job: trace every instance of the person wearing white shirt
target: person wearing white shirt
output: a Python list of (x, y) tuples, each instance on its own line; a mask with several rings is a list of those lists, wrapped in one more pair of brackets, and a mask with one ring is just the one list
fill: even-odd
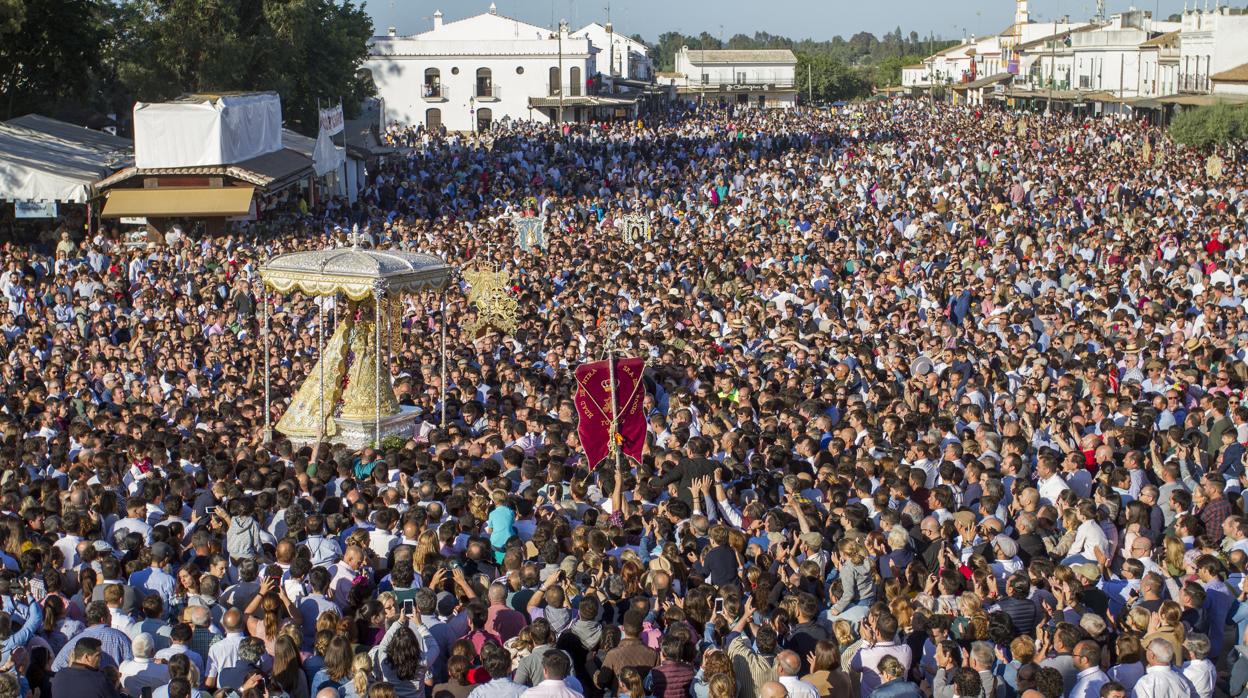
[(1146, 647), (1147, 668), (1144, 676), (1137, 681), (1131, 693), (1132, 698), (1193, 698), (1193, 688), (1184, 676), (1172, 669), (1175, 649), (1168, 639), (1154, 638)]
[(796, 653), (790, 650), (786, 650), (776, 655), (775, 664), (778, 674), (777, 681), (784, 686), (787, 692), (788, 698), (819, 698), (819, 692), (816, 686), (798, 678), (801, 667), (800, 659)]
[(1111, 549), (1110, 542), (1096, 518), (1096, 505), (1089, 500), (1082, 500), (1078, 507), (1078, 518), (1081, 522), (1076, 531), (1075, 539), (1070, 548), (1069, 555), (1062, 564), (1075, 564), (1081, 561), (1099, 565), (1098, 551), (1102, 557), (1108, 557)]
[(1210, 649), (1210, 642), (1207, 635), (1199, 633), (1193, 633), (1184, 640), (1184, 648), (1191, 659), (1182, 665), (1181, 671), (1183, 676), (1191, 685), (1194, 691), (1195, 698), (1213, 698), (1216, 679), (1216, 670), (1214, 664), (1207, 659)]
[(209, 650), (207, 673), (205, 677), (205, 686), (211, 689), (215, 689), (221, 672), (232, 668), (239, 663), (238, 649), (242, 641), (246, 636), (244, 629), (244, 621), (241, 613), (236, 609), (231, 609), (223, 615), (223, 624), (226, 631), (225, 637), (211, 646)]
[(548, 651), (542, 657), (543, 680), (533, 687), (528, 689), (521, 694), (521, 698), (584, 698), (583, 694), (574, 690), (565, 682), (571, 671), (571, 661), (567, 654), (561, 651)]
[(1101, 668), (1101, 652), (1099, 646), (1093, 641), (1085, 640), (1077, 643), (1072, 654), (1072, 658), (1075, 668), (1079, 670), (1075, 685), (1069, 693), (1067, 698), (1099, 698), (1102, 686), (1110, 680), (1108, 676)]
[(118, 665), (121, 683), (125, 693), (131, 696), (139, 696), (144, 688), (154, 689), (167, 683), (170, 677), (167, 664), (154, 662), (155, 644), (153, 636), (147, 633), (141, 633), (134, 639), (132, 647), (133, 658)]
[(1063, 491), (1070, 488), (1057, 471), (1053, 462), (1047, 458), (1041, 458), (1037, 464), (1037, 470), (1040, 499), (1043, 504), (1056, 505), (1058, 498)]

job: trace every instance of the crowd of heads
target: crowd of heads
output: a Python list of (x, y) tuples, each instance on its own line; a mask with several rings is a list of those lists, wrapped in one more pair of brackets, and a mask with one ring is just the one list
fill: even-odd
[[(561, 127), (514, 120), (473, 135), (389, 128), (397, 152), (373, 167), (358, 200), (308, 200), (222, 237), (171, 233), (162, 245), (128, 246), (118, 229), (8, 244), (0, 253), (0, 602), (0, 696), (91, 692), (198, 698), (205, 691), (304, 698), (551, 698), (575, 693), (592, 698), (1034, 697), (1160, 695), (1163, 687), (1239, 697), (1248, 683), (1248, 605), (1241, 607), (1248, 534), (1243, 503), (1248, 276), (1243, 164), (1229, 152), (1221, 175), (1143, 120), (903, 102), (767, 111), (706, 105), (657, 111), (634, 121)], [(355, 243), (436, 254), (457, 267), (501, 270), (519, 309), (514, 330), (478, 330), (466, 282), (404, 298), (403, 333), (388, 367), (398, 400), (421, 414), (412, 438), (356, 451), (336, 444), (300, 445), (266, 431), (310, 372), (342, 306), (262, 290), (257, 268), (278, 253)], [(608, 340), (619, 354), (645, 358), (646, 447), (642, 459), (588, 463), (578, 440), (574, 368), (602, 358)], [(526, 250), (516, 245), (515, 216), (543, 218), (546, 244)], [(646, 235), (626, 235), (621, 221), (637, 214), (650, 221)]]

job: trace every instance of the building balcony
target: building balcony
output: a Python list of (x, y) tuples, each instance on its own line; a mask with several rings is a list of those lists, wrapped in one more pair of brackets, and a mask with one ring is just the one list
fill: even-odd
[(478, 83), (475, 88), (474, 98), (478, 102), (498, 102), (501, 98), (501, 86), (493, 83)]
[(772, 79), (760, 78), (750, 78), (742, 76), (737, 79), (716, 79), (705, 76), (692, 75), (689, 82), (690, 87), (712, 90), (767, 89), (792, 89), (797, 87), (797, 81), (793, 78), (776, 78)]
[(595, 90), (591, 91), (589, 88), (578, 85), (574, 86), (567, 85), (563, 86), (548, 83), (546, 97), (557, 98), (561, 96), (565, 98), (580, 97), (589, 96), (597, 92)]
[(1178, 83), (1179, 92), (1196, 93), (1208, 93), (1211, 89), (1211, 85), (1208, 75), (1202, 75), (1186, 74), (1179, 76)]
[(444, 102), (448, 100), (449, 89), (446, 85), (426, 83), (422, 85), (422, 99), (427, 102)]

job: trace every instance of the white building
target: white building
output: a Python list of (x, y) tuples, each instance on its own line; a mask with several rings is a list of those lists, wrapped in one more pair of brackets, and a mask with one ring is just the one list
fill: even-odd
[(433, 15), (433, 29), (411, 36), (398, 36), (392, 27), (388, 36), (372, 38), (365, 66), (372, 74), (385, 107), (385, 122), (462, 131), (485, 130), (494, 122), (504, 118), (518, 119), (578, 121), (602, 117), (604, 110), (616, 117), (621, 106), (635, 108), (635, 101), (595, 97), (596, 52), (589, 37), (571, 35), (565, 22), (555, 31), (499, 15), (492, 3), (487, 12), (444, 24), (440, 10)]
[(690, 100), (712, 100), (727, 104), (731, 103), (770, 108), (790, 108), (796, 105), (797, 87), (795, 73), (797, 60), (792, 50), (716, 50), (694, 49), (684, 46), (675, 55), (675, 75), (666, 79), (666, 83), (674, 86), (681, 97)]
[[(1145, 96), (1144, 78), (1148, 74), (1144, 63), (1142, 45), (1159, 36), (1178, 29), (1178, 23), (1155, 21), (1149, 11), (1133, 10), (1113, 15), (1107, 23), (1090, 31), (1071, 34), (1071, 46), (1074, 56), (1071, 83), (1074, 89), (1108, 92), (1122, 98)], [(1156, 77), (1156, 67), (1149, 65), (1153, 72)]]
[(1211, 76), (1224, 72), (1248, 62), (1248, 15), (1232, 15), (1226, 7), (1211, 11), (1190, 11), (1183, 14), (1181, 22), (1179, 68), (1179, 92), (1209, 93), (1212, 89)]
[(640, 81), (650, 81), (654, 78), (653, 64), (648, 54), (648, 46), (623, 34), (615, 32), (612, 23), (602, 24), (594, 22), (571, 34), (576, 38), (584, 37), (589, 39), (593, 47), (597, 49), (596, 66), (599, 75), (612, 78)]
[(1155, 97), (1172, 95), (1178, 93), (1179, 66), (1181, 53), (1180, 48), (1180, 31), (1175, 30), (1158, 36), (1140, 45), (1140, 95), (1144, 97)]

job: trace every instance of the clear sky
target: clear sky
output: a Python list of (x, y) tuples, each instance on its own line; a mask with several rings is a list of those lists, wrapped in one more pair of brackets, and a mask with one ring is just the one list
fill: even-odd
[[(728, 38), (737, 33), (763, 31), (795, 38), (829, 39), (838, 34), (847, 37), (863, 29), (881, 35), (899, 26), (906, 35), (912, 30), (926, 36), (929, 31), (946, 38), (959, 38), (963, 32), (981, 34), (1001, 30), (1013, 20), (1014, 0), (867, 0), (859, 3), (846, 0), (610, 0), (611, 16), (617, 31), (628, 34), (638, 33), (650, 41), (669, 29), (693, 35), (705, 31)], [(411, 34), (430, 29), (434, 10), (441, 9), (447, 22), (487, 10), (491, 0), (367, 0), (378, 34), (384, 34), (388, 26), (395, 26), (400, 34)], [(574, 27), (605, 19), (608, 0), (494, 0), (500, 13), (542, 26), (551, 26), (551, 20), (567, 19)], [(1095, 12), (1096, 0), (1029, 0), (1033, 19), (1055, 19), (1068, 14), (1074, 19), (1089, 19)], [(1134, 6), (1159, 11), (1162, 17), (1182, 10), (1184, 0), (1105, 0), (1107, 14)]]

